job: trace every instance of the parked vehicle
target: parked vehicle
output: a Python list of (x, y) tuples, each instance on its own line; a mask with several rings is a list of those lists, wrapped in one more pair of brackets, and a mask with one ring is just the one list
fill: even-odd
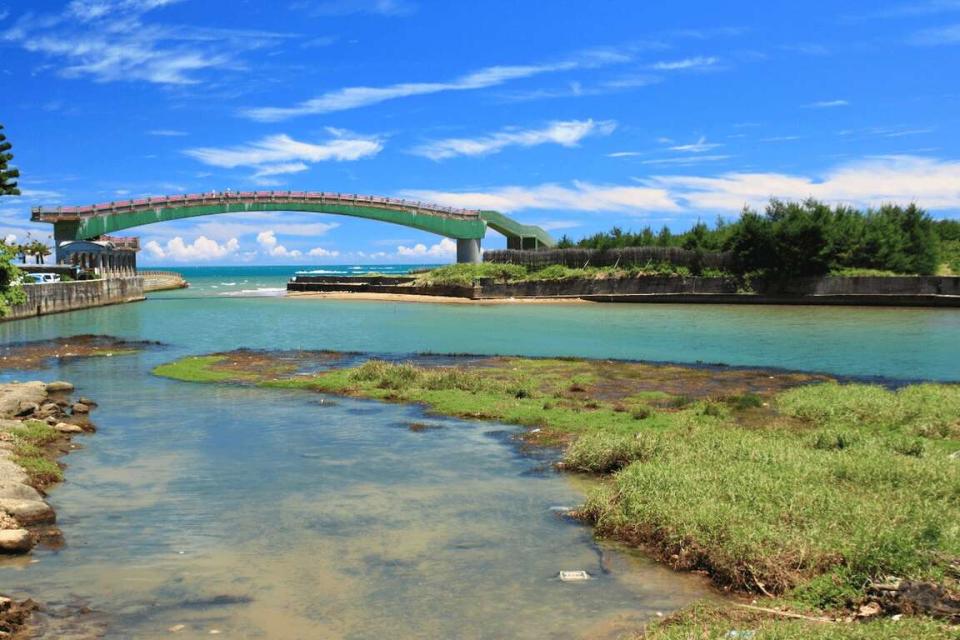
[(39, 284), (60, 282), (61, 278), (59, 274), (46, 272), (42, 272), (40, 273), (27, 273), (26, 275), (28, 279), (32, 279), (34, 283)]

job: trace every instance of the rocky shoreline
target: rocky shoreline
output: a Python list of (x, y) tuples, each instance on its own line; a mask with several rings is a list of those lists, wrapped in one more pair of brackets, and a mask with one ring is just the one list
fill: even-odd
[[(88, 398), (71, 399), (75, 387), (69, 382), (57, 381), (48, 383), (33, 381), (0, 384), (0, 557), (29, 554), (38, 543), (55, 547), (62, 544), (62, 534), (55, 524), (57, 515), (46, 501), (46, 491), (62, 480), (62, 468), (58, 461), (59, 457), (78, 447), (72, 441), (73, 436), (95, 431), (88, 414), (97, 404)], [(25, 637), (32, 614), (39, 606), (31, 600), (19, 601), (0, 595), (0, 638)]]

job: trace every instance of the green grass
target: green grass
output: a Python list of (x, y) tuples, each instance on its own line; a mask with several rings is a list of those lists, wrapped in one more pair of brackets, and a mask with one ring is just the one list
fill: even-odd
[(882, 619), (865, 622), (821, 623), (804, 620), (778, 618), (772, 615), (713, 605), (698, 605), (650, 626), (641, 637), (645, 640), (846, 640), (945, 640), (957, 638), (956, 630), (938, 621), (920, 617), (905, 617), (897, 621)]
[(207, 356), (193, 356), (158, 366), (152, 372), (159, 376), (184, 381), (208, 383), (214, 382), (239, 381), (236, 372), (218, 370), (216, 366), (227, 359), (222, 355), (209, 355)]
[[(590, 267), (574, 268), (561, 265), (550, 265), (540, 268), (526, 267), (521, 265), (490, 263), (448, 265), (417, 274), (417, 285), (452, 285), (471, 286), (475, 280), (482, 278), (491, 278), (498, 282), (517, 282), (539, 280), (560, 280), (581, 279), (624, 278), (657, 275), (690, 276), (691, 272), (688, 268), (667, 263), (657, 263), (652, 262), (642, 265), (630, 265), (618, 267)], [(706, 270), (702, 275), (710, 277), (726, 277), (730, 274), (717, 270)]]
[[(797, 386), (772, 396), (744, 390), (704, 397), (727, 373), (626, 363), (556, 359), (501, 358), (476, 367), (426, 367), (372, 360), (352, 368), (332, 369), (313, 376), (256, 380), (263, 386), (297, 388), (424, 405), (438, 414), (494, 420), (537, 428), (540, 442), (569, 442), (563, 465), (570, 470), (601, 474), (606, 478), (579, 512), (600, 534), (640, 545), (678, 569), (705, 569), (717, 584), (741, 590), (780, 595), (793, 606), (821, 609), (855, 606), (870, 579), (888, 576), (932, 581), (956, 588), (949, 564), (960, 559), (960, 465), (947, 454), (960, 448), (960, 385), (921, 384), (892, 391), (875, 385), (822, 383)], [(190, 358), (156, 369), (157, 374), (198, 381), (251, 381), (249, 373), (217, 370), (224, 356)]]
[(13, 428), (8, 431), (13, 437), (13, 461), (25, 469), (33, 485), (44, 486), (63, 480), (63, 472), (57, 463), (49, 458), (43, 447), (48, 444), (57, 440), (63, 436), (58, 431), (41, 421), (30, 420), (24, 422), (22, 426)]

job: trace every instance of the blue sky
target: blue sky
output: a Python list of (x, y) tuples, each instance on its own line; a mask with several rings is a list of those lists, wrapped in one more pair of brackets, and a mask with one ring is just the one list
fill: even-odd
[[(459, 206), (493, 208), (574, 238), (616, 225), (636, 229), (648, 224), (682, 230), (698, 219), (735, 216), (745, 204), (760, 205), (770, 197), (815, 197), (867, 206), (887, 201), (916, 201), (938, 217), (960, 216), (960, 0), (907, 0), (775, 2), (502, 1), (466, 2), (396, 0), (0, 0), (0, 119), (13, 146), (24, 196), (0, 200), (0, 237), (46, 236), (50, 230), (27, 221), (33, 204), (85, 204), (144, 196), (227, 189), (305, 189), (411, 197)], [(158, 264), (436, 262), (452, 259), (452, 242), (408, 228), (340, 216), (293, 213), (213, 216), (134, 229), (146, 246), (140, 262)], [(503, 247), (503, 238), (490, 231), (484, 248)]]

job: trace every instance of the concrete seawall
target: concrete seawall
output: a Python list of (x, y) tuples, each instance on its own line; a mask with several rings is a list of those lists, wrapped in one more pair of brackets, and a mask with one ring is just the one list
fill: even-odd
[(298, 278), (288, 284), (288, 290), (298, 292), (360, 292), (455, 297), (483, 300), (518, 298), (562, 299), (575, 298), (600, 302), (653, 302), (744, 304), (809, 304), (960, 307), (960, 277), (921, 276), (917, 277), (843, 277), (801, 278), (782, 281), (753, 283), (754, 291), (741, 291), (734, 280), (726, 278), (663, 276), (648, 276), (629, 278), (555, 280), (539, 280), (511, 283), (499, 283), (489, 279), (480, 279), (473, 286), (449, 285), (412, 286), (413, 278), (399, 278), (329, 276)]
[(14, 306), (9, 314), (3, 316), (0, 320), (13, 320), (81, 309), (135, 301), (144, 300), (143, 277), (136, 277), (23, 285), (28, 299), (24, 304)]

